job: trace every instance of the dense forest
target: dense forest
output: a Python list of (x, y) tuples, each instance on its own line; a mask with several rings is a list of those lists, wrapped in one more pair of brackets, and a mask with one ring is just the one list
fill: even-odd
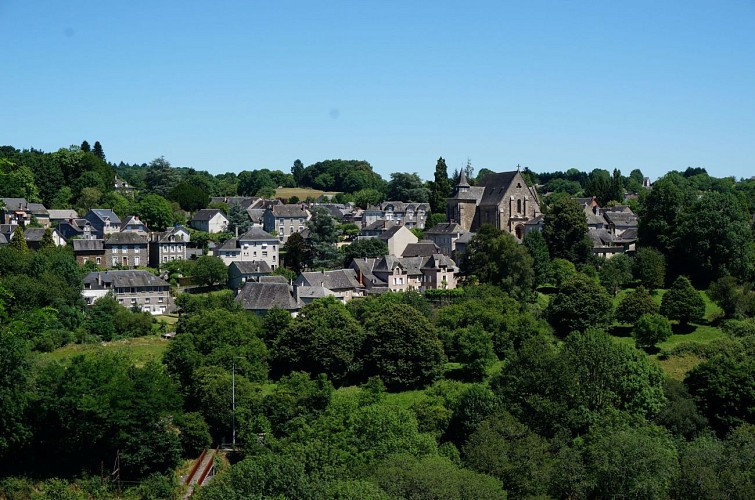
[[(523, 173), (543, 196), (544, 230), (529, 232), (522, 243), (493, 227), (481, 227), (458, 264), (465, 279), (460, 289), (385, 294), (340, 302), (332, 298), (316, 300), (294, 317), (280, 309), (259, 317), (241, 309), (231, 290), (178, 295), (179, 316), (160, 318), (125, 308), (108, 296), (87, 307), (81, 296), (83, 276), (93, 267), (77, 265), (70, 247), (27, 248), (22, 237), (0, 248), (0, 498), (181, 498), (181, 477), (205, 447), (236, 445), (218, 464), (219, 473), (195, 494), (199, 499), (270, 498), (412, 499), (525, 498), (755, 498), (755, 179), (712, 178), (701, 168), (670, 172), (645, 189), (639, 169), (625, 177), (618, 171)], [(120, 215), (138, 214), (156, 230), (185, 220), (192, 211), (209, 206), (210, 196), (273, 196), (279, 187), (303, 187), (339, 193), (336, 200), (365, 206), (387, 200), (427, 202), (440, 215), (456, 178), (439, 158), (432, 181), (424, 181), (415, 173), (394, 173), (385, 181), (366, 161), (327, 160), (305, 167), (298, 159), (288, 172), (262, 169), (216, 175), (170, 165), (163, 157), (144, 165), (109, 164), (98, 141), (92, 148), (86, 143), (51, 153), (0, 147), (0, 197), (23, 197), (51, 208), (111, 208)], [(595, 196), (602, 206), (628, 203), (640, 217), (637, 251), (605, 260), (593, 257), (583, 210), (572, 198)], [(115, 191), (116, 176), (136, 189), (128, 193)], [(466, 168), (472, 182), (490, 171)], [(177, 332), (173, 340), (159, 338), (167, 329)]]

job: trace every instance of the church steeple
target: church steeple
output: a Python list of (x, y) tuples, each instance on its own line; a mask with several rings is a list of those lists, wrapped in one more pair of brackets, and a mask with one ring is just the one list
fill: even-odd
[(466, 174), (464, 169), (461, 169), (460, 175), (459, 176), (459, 180), (457, 184), (457, 188), (468, 188), (471, 186), (470, 185), (467, 179)]

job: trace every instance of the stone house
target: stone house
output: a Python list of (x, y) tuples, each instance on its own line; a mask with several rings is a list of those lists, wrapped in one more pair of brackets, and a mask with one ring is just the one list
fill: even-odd
[(95, 239), (105, 239), (106, 236), (120, 231), (120, 227), (122, 222), (115, 212), (109, 209), (90, 209), (84, 217), (89, 223), (91, 227), (91, 233)]
[(408, 245), (419, 241), (416, 235), (404, 225), (394, 225), (379, 235), (378, 238), (386, 243), (388, 247), (388, 255), (401, 256)]
[(342, 302), (345, 303), (355, 297), (359, 297), (363, 296), (363, 287), (357, 279), (357, 274), (354, 269), (343, 269), (315, 272), (304, 272), (299, 275), (294, 283), (298, 290), (299, 297), (303, 296), (305, 292), (311, 297), (317, 298), (315, 293), (305, 290), (309, 288), (326, 290), (330, 293), (324, 293), (319, 296), (332, 295)]
[(456, 222), (468, 231), (473, 231), (485, 224), (490, 224), (498, 229), (512, 234), (520, 240), (525, 236), (525, 223), (541, 214), (537, 193), (533, 187), (528, 185), (519, 170), (507, 172), (486, 174), (477, 186), (470, 186), (463, 169), (452, 196), (447, 201), (447, 214), (449, 222)]
[(201, 209), (193, 216), (189, 223), (189, 226), (197, 230), (209, 233), (218, 233), (226, 231), (228, 226), (228, 220), (225, 214), (221, 210), (215, 209)]
[(460, 225), (454, 222), (448, 223), (439, 223), (424, 232), (424, 237), (437, 245), (441, 253), (452, 258), (455, 254), (456, 248), (456, 241), (464, 234), (468, 232)]
[(0, 198), (0, 206), (0, 224), (19, 224), (25, 227), (34, 221), (45, 228), (50, 227), (50, 222), (48, 210), (40, 203), (29, 202), (24, 198), (7, 198)]
[(233, 290), (240, 290), (245, 283), (253, 281), (258, 282), (261, 277), (271, 275), (272, 271), (271, 267), (266, 262), (260, 261), (232, 261), (229, 267), (229, 272), (228, 287)]
[(79, 265), (83, 265), (91, 261), (99, 267), (107, 268), (108, 266), (105, 257), (104, 239), (74, 239), (72, 242), (74, 254), (77, 262)]
[(437, 254), (429, 257), (406, 257), (400, 258), (392, 256), (386, 256), (378, 260), (372, 270), (373, 274), (382, 281), (386, 283), (389, 290), (399, 292), (403, 292), (411, 290), (422, 291), (429, 289), (456, 289), (458, 268), (453, 260), (441, 254)]
[(149, 235), (149, 263), (150, 267), (158, 268), (167, 262), (179, 260), (187, 260), (187, 248), (190, 241), (190, 235), (187, 229), (180, 226), (176, 226), (163, 232), (154, 232)]
[(294, 233), (303, 231), (306, 227), (306, 223), (311, 217), (311, 213), (303, 205), (295, 204), (289, 204), (287, 205), (274, 205), (267, 208), (264, 214), (263, 223), (263, 229), (268, 232), (277, 234), (280, 242), (285, 243), (290, 235)]
[(170, 291), (169, 283), (145, 270), (113, 270), (107, 271), (91, 272), (85, 276), (82, 295), (88, 305), (92, 305), (97, 299), (112, 293), (114, 297), (122, 306), (130, 308), (135, 307), (144, 312), (148, 312), (152, 314), (162, 314), (173, 311), (175, 307)]
[(259, 315), (263, 315), (272, 309), (277, 308), (285, 310), (295, 316), (303, 305), (294, 292), (294, 287), (288, 284), (282, 276), (272, 276), (268, 278), (277, 278), (279, 279), (266, 281), (264, 277), (258, 282), (251, 281), (245, 283), (235, 298), (236, 302), (239, 302), (244, 309)]
[[(24, 237), (29, 248), (35, 250), (40, 248), (46, 229), (44, 228), (27, 228), (24, 232)], [(57, 246), (66, 246), (66, 240), (55, 230), (51, 230), (53, 242)]]
[(276, 237), (257, 227), (254, 227), (245, 233), (237, 238), (232, 238), (228, 240), (214, 250), (214, 254), (223, 260), (228, 265), (235, 261), (249, 262), (254, 261), (265, 262), (274, 271), (279, 265), (279, 253), (280, 241)]
[(148, 241), (146, 237), (134, 232), (119, 232), (111, 234), (104, 242), (106, 268), (119, 267), (133, 268), (141, 266), (147, 266), (149, 262)]

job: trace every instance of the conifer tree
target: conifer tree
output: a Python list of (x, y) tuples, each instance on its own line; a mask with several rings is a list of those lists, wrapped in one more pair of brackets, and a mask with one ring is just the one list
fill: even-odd
[(28, 246), (25, 238), (23, 229), (22, 229), (21, 225), (17, 225), (12, 235), (9, 247), (23, 253), (28, 251)]
[(103, 150), (102, 146), (99, 141), (96, 141), (92, 152), (98, 157), (102, 160), (105, 161), (106, 158)]
[(55, 248), (55, 243), (53, 239), (52, 232), (50, 228), (46, 228), (42, 239), (40, 243), (40, 249)]

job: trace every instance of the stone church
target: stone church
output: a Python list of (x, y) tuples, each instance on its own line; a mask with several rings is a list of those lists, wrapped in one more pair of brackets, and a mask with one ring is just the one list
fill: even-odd
[(490, 224), (503, 231), (509, 232), (521, 240), (525, 233), (525, 223), (541, 215), (538, 199), (534, 186), (528, 186), (519, 170), (499, 173), (487, 173), (476, 187), (470, 185), (463, 168), (452, 195), (447, 201), (447, 212), (448, 220), (457, 223), (469, 231), (474, 231), (482, 225)]

